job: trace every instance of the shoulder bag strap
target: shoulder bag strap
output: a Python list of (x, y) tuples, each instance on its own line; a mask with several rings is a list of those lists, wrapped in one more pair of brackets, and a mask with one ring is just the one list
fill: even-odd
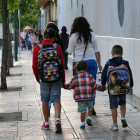
[(88, 42), (87, 44), (86, 42), (85, 51), (84, 49), (83, 60), (84, 58), (87, 47)]

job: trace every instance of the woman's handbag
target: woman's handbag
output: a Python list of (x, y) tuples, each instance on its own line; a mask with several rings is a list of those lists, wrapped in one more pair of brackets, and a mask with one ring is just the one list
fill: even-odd
[[(77, 75), (76, 64), (78, 62), (73, 62), (73, 76)], [(83, 60), (84, 58), (87, 47), (87, 43), (86, 42), (85, 51), (84, 49)]]

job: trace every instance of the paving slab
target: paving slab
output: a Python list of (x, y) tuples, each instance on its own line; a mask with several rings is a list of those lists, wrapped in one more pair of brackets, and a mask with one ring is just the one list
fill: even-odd
[(20, 137), (19, 140), (44, 140), (44, 136), (28, 136), (26, 137)]

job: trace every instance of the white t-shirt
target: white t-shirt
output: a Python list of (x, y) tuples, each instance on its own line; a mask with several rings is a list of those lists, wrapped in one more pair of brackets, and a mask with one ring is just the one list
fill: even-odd
[[(82, 36), (81, 38), (82, 42), (80, 43), (81, 42), (77, 41), (78, 35), (77, 33), (73, 33), (70, 38), (69, 41), (68, 49), (67, 50), (70, 55), (73, 51), (74, 48), (75, 50), (75, 56), (74, 61), (79, 61), (83, 59), (83, 56), (86, 44), (84, 44), (84, 40)], [(90, 60), (88, 59), (96, 60), (95, 52), (99, 52), (97, 44), (97, 41), (94, 33), (92, 31), (91, 33), (91, 37), (92, 35), (91, 39), (92, 43), (90, 42), (88, 43), (84, 58), (84, 60)]]
[(23, 31), (21, 37), (22, 35), (23, 40), (24, 38), (25, 40), (26, 36), (27, 33)]

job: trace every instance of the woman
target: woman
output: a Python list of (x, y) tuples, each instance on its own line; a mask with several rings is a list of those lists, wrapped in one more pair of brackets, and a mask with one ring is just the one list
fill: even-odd
[(55, 30), (56, 34), (56, 38), (54, 42), (55, 43), (59, 45), (60, 45), (60, 46), (62, 50), (62, 52), (64, 52), (63, 41), (63, 39), (61, 37), (60, 39), (59, 30), (56, 24), (52, 22), (49, 22), (46, 27), (46, 29), (49, 28), (53, 28), (51, 29)]
[(38, 37), (39, 43), (43, 37), (41, 33), (41, 30), (38, 30)]
[(38, 45), (38, 41), (37, 38), (35, 34), (35, 32), (33, 32), (30, 38), (32, 45), (32, 51), (36, 45), (37, 43)]
[(61, 30), (62, 32), (60, 35), (63, 40), (64, 48), (63, 59), (64, 57), (65, 70), (68, 70), (68, 65), (67, 67), (68, 61), (68, 54), (66, 53), (65, 52), (68, 47), (69, 39), (70, 35), (69, 37), (69, 34), (65, 33), (67, 32), (67, 29), (64, 25)]
[[(90, 27), (89, 23), (88, 22), (85, 17), (79, 16), (81, 17), (76, 17), (73, 22), (71, 29), (70, 35), (69, 44), (68, 48), (66, 52), (69, 54), (71, 54), (75, 49), (75, 53), (74, 62), (76, 62), (82, 60), (82, 59), (86, 60), (87, 64), (88, 64), (88, 68), (87, 72), (90, 73), (96, 80), (96, 74), (99, 66), (99, 69), (101, 72), (102, 68), (100, 60), (100, 53), (98, 49), (97, 42), (95, 35)], [(96, 115), (96, 113), (94, 109), (95, 102), (95, 98), (94, 97), (93, 106), (93, 114), (91, 115)], [(85, 55), (83, 59), (84, 50), (85, 51)], [(86, 45), (87, 46), (86, 51), (85, 49)], [(98, 62), (98, 67), (97, 65)]]

